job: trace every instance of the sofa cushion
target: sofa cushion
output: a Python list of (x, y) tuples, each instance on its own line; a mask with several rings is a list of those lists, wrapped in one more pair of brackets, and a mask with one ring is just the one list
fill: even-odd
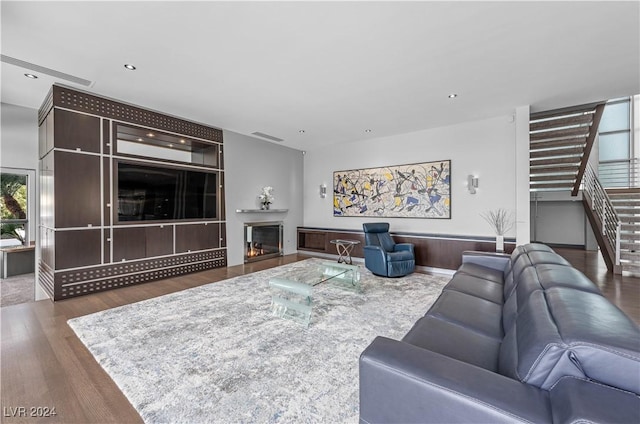
[(490, 268), (474, 263), (462, 263), (462, 265), (458, 268), (457, 273), (462, 273), (479, 278), (501, 284), (502, 285), (504, 281), (504, 272), (502, 271)]
[(463, 273), (456, 273), (450, 282), (445, 286), (443, 290), (453, 290), (468, 294), (499, 304), (503, 304), (503, 288), (502, 284)]
[[(552, 406), (553, 423), (640, 423), (640, 399), (637, 395), (622, 391), (616, 388), (589, 381), (573, 378), (562, 378), (550, 391), (550, 402)], [(603, 405), (604, 407), (594, 409), (593, 405)]]
[(499, 360), (499, 372), (504, 375), (548, 390), (561, 378), (567, 376), (591, 379), (638, 393), (640, 392), (640, 329), (616, 307), (598, 294), (565, 287), (554, 287), (545, 291), (539, 290), (531, 293), (518, 313), (513, 326), (507, 332), (500, 349)]
[(587, 378), (640, 394), (640, 328), (619, 309), (601, 295), (559, 287), (546, 290), (547, 301), (563, 341), (572, 354), (579, 367)]
[(570, 267), (570, 263), (565, 259), (559, 255), (553, 252), (541, 251), (532, 251), (519, 256), (512, 264), (512, 271), (505, 276), (504, 293), (504, 300), (508, 299), (517, 285), (521, 274), (526, 268), (534, 265), (551, 264), (555, 264)]
[(500, 341), (452, 323), (430, 316), (425, 316), (416, 322), (410, 331), (404, 336), (403, 341), (447, 356), (497, 373)]
[(517, 313), (532, 292), (536, 290), (546, 290), (555, 287), (567, 287), (599, 294), (601, 293), (597, 286), (587, 278), (584, 274), (572, 267), (558, 264), (539, 264), (528, 267), (523, 270), (513, 291), (510, 297), (505, 300), (503, 312), (503, 327), (506, 333), (513, 323)]
[(442, 292), (439, 297), (429, 310), (426, 315), (435, 317), (463, 327), (500, 341), (503, 337), (502, 322), (502, 305), (467, 294), (451, 290), (447, 290)]
[(582, 373), (571, 360), (566, 348), (559, 334), (553, 317), (547, 305), (544, 291), (539, 290), (532, 293), (527, 300), (525, 306), (519, 311), (514, 324), (507, 331), (502, 343), (499, 355), (499, 373), (511, 378), (548, 390), (560, 377), (569, 376), (583, 377)]
[(584, 291), (601, 294), (601, 292), (597, 285), (590, 280), (581, 272), (573, 267), (555, 264), (536, 264), (535, 269), (538, 276), (540, 285), (544, 289), (548, 289), (554, 287), (568, 287)]

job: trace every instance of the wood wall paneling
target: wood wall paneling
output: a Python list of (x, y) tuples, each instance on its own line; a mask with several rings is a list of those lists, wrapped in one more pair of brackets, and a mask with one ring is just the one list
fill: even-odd
[(54, 185), (54, 152), (50, 152), (42, 158), (39, 165), (40, 167), (40, 188), (40, 225), (50, 228), (55, 228), (55, 208)]
[(173, 227), (170, 225), (160, 225), (162, 226), (139, 227), (113, 228), (113, 242), (114, 262), (169, 255), (173, 254)]
[(298, 249), (305, 250), (313, 250), (317, 251), (326, 252), (327, 246), (327, 233), (323, 231), (318, 231), (304, 230), (298, 229)]
[(39, 126), (39, 157), (42, 158), (53, 149), (54, 145), (54, 116), (53, 112), (49, 112), (45, 119), (41, 123)]
[(105, 226), (102, 230), (102, 245), (104, 246), (103, 251), (103, 263), (106, 264), (110, 263), (112, 261), (111, 252), (111, 242), (112, 238), (111, 229)]
[(103, 130), (102, 135), (102, 152), (105, 156), (111, 154), (112, 150), (113, 143), (110, 129), (112, 125), (111, 121), (106, 119), (102, 119), (102, 126)]
[(119, 262), (123, 260), (131, 260), (144, 258), (146, 254), (146, 232), (144, 227), (134, 227), (130, 228), (114, 228), (112, 241), (113, 245), (113, 262)]
[(38, 148), (39, 156), (37, 157), (41, 158), (47, 153), (46, 148), (46, 140), (47, 142), (46, 135), (46, 119), (39, 125), (38, 132)]
[(216, 248), (220, 247), (219, 232), (220, 226), (216, 224), (211, 224), (199, 223), (197, 224), (192, 224), (176, 225), (176, 253), (185, 253), (185, 252), (201, 250)]
[(145, 227), (145, 243), (146, 257), (151, 257), (168, 255), (173, 254), (173, 225), (160, 225), (162, 226)]
[(224, 222), (220, 224), (220, 247), (227, 247), (226, 232), (226, 222), (225, 224)]
[(55, 230), (41, 226), (40, 227), (40, 262), (41, 262), (49, 266), (51, 269), (55, 269), (55, 253), (54, 249), (55, 243)]
[[(111, 181), (110, 164), (111, 162), (108, 157), (102, 157), (102, 174), (103, 196), (105, 196), (101, 199), (102, 213), (102, 217), (104, 225), (107, 226), (113, 225), (114, 223), (111, 212), (115, 208), (111, 204), (112, 201), (111, 196)], [(114, 198), (114, 202), (117, 206), (117, 198), (118, 197)]]
[(57, 85), (53, 85), (52, 90), (54, 106), (101, 116), (107, 118), (172, 132), (216, 142), (223, 143), (223, 132), (219, 129), (167, 115), (132, 105), (126, 104)]
[(100, 130), (100, 118), (79, 113), (58, 109), (54, 109), (55, 121), (54, 133), (55, 147), (74, 150), (79, 150), (87, 152), (100, 153), (101, 149)]
[(102, 209), (100, 187), (101, 189), (100, 160), (99, 156), (59, 151), (55, 151), (54, 187), (55, 195), (55, 227), (60, 228), (100, 226)]
[(84, 229), (80, 230), (55, 231), (55, 269), (58, 270), (72, 268), (89, 266), (101, 264), (101, 229)]
[[(462, 253), (469, 250), (495, 252), (495, 242), (462, 237), (456, 238), (433, 235), (417, 235), (396, 234), (391, 233), (396, 243), (413, 243), (417, 266), (455, 270), (461, 265)], [(336, 239), (360, 240), (360, 244), (354, 247), (350, 256), (364, 258), (364, 233), (356, 231), (347, 231), (335, 229), (313, 229), (298, 227), (298, 249), (302, 251), (306, 250), (337, 255), (336, 246), (329, 241)], [(505, 246), (507, 253), (511, 253), (515, 247), (515, 243), (506, 241)]]
[(225, 221), (226, 219), (225, 186), (224, 180), (225, 176), (225, 172), (219, 172), (218, 175), (219, 186), (218, 195), (218, 213), (217, 215), (221, 221)]

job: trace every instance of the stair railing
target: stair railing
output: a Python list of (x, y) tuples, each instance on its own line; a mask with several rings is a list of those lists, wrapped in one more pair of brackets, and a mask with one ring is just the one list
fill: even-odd
[(635, 188), (640, 187), (640, 163), (638, 158), (628, 158), (630, 159), (603, 161), (599, 163), (598, 178), (603, 186), (607, 188)]
[(583, 193), (588, 194), (591, 200), (591, 207), (594, 213), (601, 223), (601, 229), (603, 237), (608, 244), (612, 252), (615, 252), (615, 265), (620, 266), (620, 242), (621, 222), (617, 214), (607, 193), (603, 187), (591, 165), (587, 164), (582, 181), (583, 189)]

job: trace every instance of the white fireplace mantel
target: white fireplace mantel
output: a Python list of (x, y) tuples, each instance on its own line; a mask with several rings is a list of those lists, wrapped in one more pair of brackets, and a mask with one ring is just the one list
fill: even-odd
[(266, 210), (258, 209), (236, 209), (236, 213), (284, 213), (288, 212), (288, 209), (270, 209)]

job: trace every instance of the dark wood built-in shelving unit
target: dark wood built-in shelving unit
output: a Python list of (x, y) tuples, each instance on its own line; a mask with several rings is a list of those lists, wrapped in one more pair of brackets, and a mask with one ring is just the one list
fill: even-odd
[[(61, 86), (54, 85), (39, 111), (40, 205), (39, 282), (52, 298), (56, 300), (223, 266), (227, 265), (224, 195), (223, 139), (221, 130)], [(200, 173), (216, 183), (208, 200), (210, 212), (206, 215), (186, 219), (138, 220), (119, 221), (117, 168), (120, 163), (148, 165)], [(175, 148), (182, 151), (184, 160), (150, 157), (118, 149), (118, 135), (132, 137), (146, 132), (152, 133), (165, 148)], [(138, 137), (126, 141), (146, 143), (153, 149), (150, 142)], [(180, 205), (183, 210), (190, 205)]]

